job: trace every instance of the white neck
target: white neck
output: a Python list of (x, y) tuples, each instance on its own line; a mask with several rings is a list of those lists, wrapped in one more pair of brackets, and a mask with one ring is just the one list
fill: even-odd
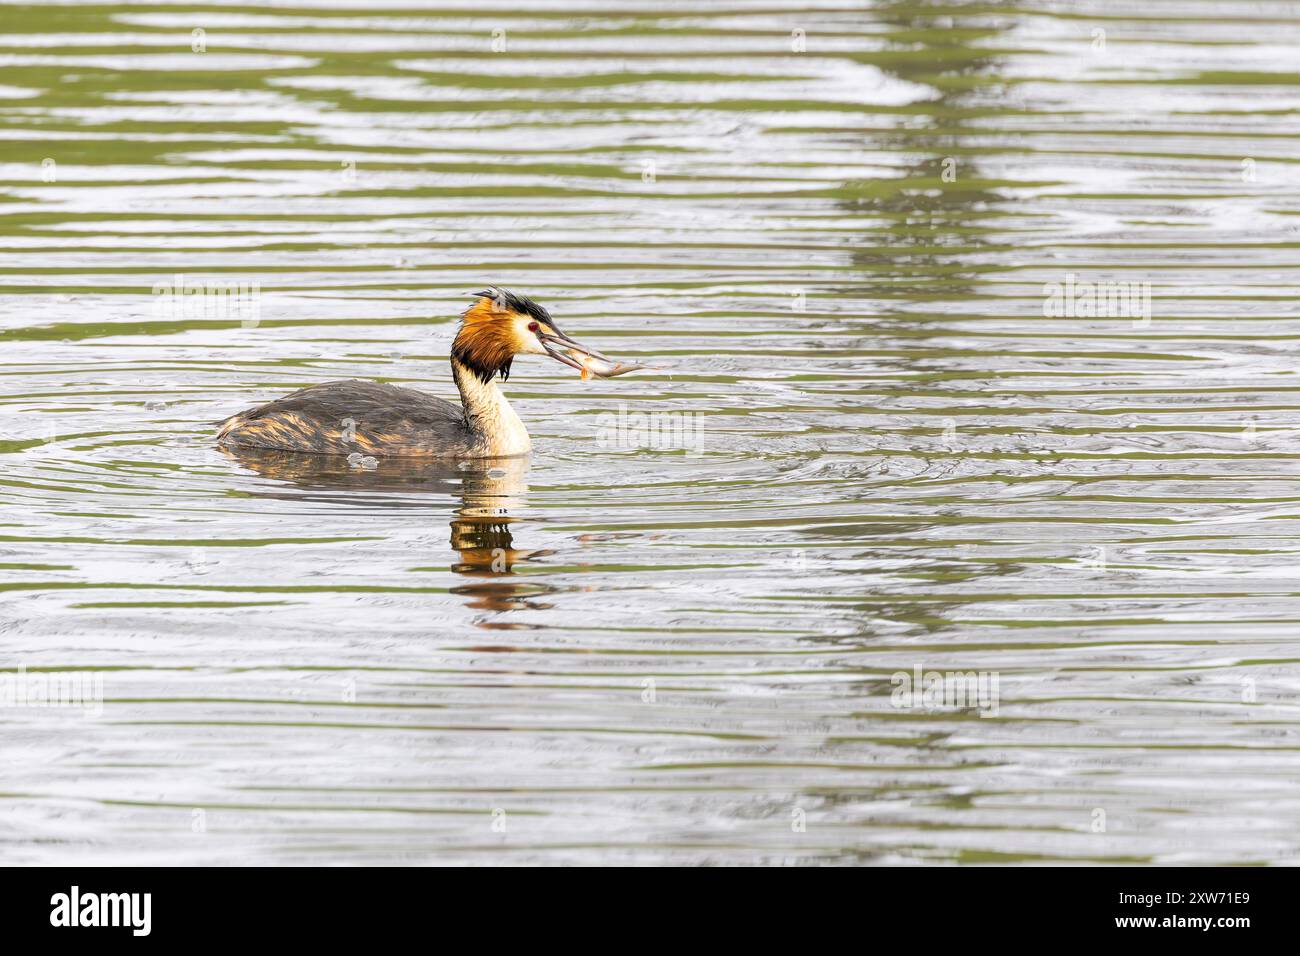
[(460, 393), (468, 426), (478, 448), (480, 457), (509, 457), (527, 454), (531, 449), (531, 442), (525, 427), (494, 380), (485, 383), (454, 357), (451, 361), (454, 381)]

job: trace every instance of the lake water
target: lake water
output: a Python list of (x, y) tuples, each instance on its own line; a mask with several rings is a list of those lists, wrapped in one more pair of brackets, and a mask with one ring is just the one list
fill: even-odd
[[(29, 697), (0, 708), (0, 861), (22, 864), (732, 863), (1255, 863), (1300, 862), (1300, 501), (1296, 286), (1300, 240), (1300, 9), (1296, 4), (1191, 0), (1015, 4), (737, 0), (632, 4), (531, 0), (475, 11), (460, 3), (338, 1), (0, 5), (0, 674)], [(466, 467), (233, 455), (213, 445), (213, 421), (306, 384), (356, 376), (453, 394), (446, 358), (456, 316), (488, 282), (537, 297), (577, 339), (663, 370), (590, 383), (553, 361), (520, 358), (506, 389), (535, 440), (532, 461)], [(30, 707), (38, 691), (76, 680), (103, 691), (92, 707)], [(930, 699), (931, 674), (962, 675), (975, 698)], [(247, 292), (238, 313), (222, 295), (167, 297), (170, 286)]]

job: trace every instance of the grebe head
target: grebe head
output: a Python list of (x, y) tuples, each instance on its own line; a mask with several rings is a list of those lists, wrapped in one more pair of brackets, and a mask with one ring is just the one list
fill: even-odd
[(581, 371), (585, 365), (579, 360), (583, 355), (607, 362), (613, 361), (601, 353), (580, 343), (561, 332), (547, 310), (529, 298), (495, 286), (476, 294), (476, 301), (465, 312), (452, 349), (452, 356), (486, 383), (499, 373), (504, 380), (508, 378), (514, 356), (521, 354), (543, 354)]

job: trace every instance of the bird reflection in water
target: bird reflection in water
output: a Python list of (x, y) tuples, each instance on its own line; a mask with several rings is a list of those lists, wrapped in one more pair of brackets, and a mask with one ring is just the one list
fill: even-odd
[[(425, 495), (448, 496), (461, 502), (450, 520), (450, 544), (460, 558), (449, 569), (470, 580), (450, 592), (465, 597), (468, 608), (491, 612), (549, 608), (553, 605), (537, 599), (556, 590), (541, 583), (525, 583), (514, 569), (516, 564), (555, 553), (549, 550), (520, 550), (514, 546), (511, 511), (521, 507), (527, 491), (528, 458), (443, 461), (415, 458), (362, 459), (358, 456), (315, 455), (253, 448), (220, 446), (220, 451), (232, 460), (262, 476), (321, 493), (320, 500), (355, 505), (428, 508)], [(479, 627), (491, 629), (519, 629), (537, 626), (492, 619), (477, 620)], [(406, 493), (402, 498), (374, 497), (365, 492)], [(285, 493), (259, 492), (262, 497), (291, 497)], [(411, 500), (410, 493), (420, 494), (420, 500)], [(303, 496), (296, 492), (291, 496), (300, 501)], [(347, 491), (342, 499), (336, 491)]]

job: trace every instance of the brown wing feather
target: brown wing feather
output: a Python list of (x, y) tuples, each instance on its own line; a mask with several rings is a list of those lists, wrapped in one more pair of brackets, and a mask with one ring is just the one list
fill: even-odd
[(424, 457), (454, 455), (468, 446), (470, 435), (461, 406), (416, 390), (366, 381), (340, 381), (315, 385), (231, 417), (220, 424), (217, 437), (224, 444), (327, 454), (346, 455), (355, 453), (401, 457)]

